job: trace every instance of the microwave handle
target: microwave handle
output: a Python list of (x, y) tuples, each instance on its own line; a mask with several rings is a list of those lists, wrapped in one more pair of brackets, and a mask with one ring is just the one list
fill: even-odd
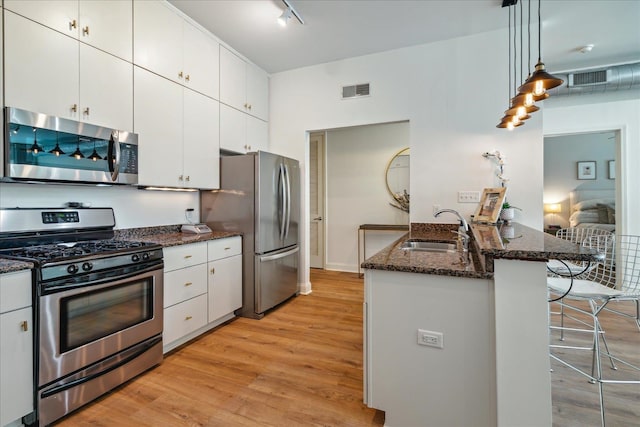
[(121, 149), (119, 141), (114, 140), (115, 131), (111, 136), (109, 141), (108, 156), (108, 168), (111, 173), (111, 177), (112, 181), (116, 182), (119, 174), (121, 155)]

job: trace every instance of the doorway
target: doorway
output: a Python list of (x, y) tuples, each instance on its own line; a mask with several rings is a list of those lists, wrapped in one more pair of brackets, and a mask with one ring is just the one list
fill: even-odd
[[(616, 231), (615, 223), (620, 221), (620, 214), (624, 201), (619, 197), (620, 193), (616, 174), (620, 172), (616, 167), (619, 151), (620, 131), (604, 131), (544, 137), (544, 196), (545, 212), (544, 216), (545, 230), (552, 233), (559, 228), (581, 226), (593, 227)], [(610, 205), (616, 214), (610, 219), (598, 216), (596, 207), (597, 203)]]
[(325, 193), (325, 132), (310, 133), (309, 175), (310, 213), (309, 246), (310, 244), (310, 268), (324, 269), (325, 265), (325, 229), (324, 225), (325, 221), (325, 211), (324, 207)]

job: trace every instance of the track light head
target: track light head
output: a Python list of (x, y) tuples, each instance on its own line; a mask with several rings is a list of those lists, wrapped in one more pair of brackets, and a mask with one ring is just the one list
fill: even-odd
[(292, 12), (290, 7), (287, 7), (287, 8), (281, 15), (277, 20), (278, 24), (283, 27), (287, 26), (288, 22), (291, 18)]

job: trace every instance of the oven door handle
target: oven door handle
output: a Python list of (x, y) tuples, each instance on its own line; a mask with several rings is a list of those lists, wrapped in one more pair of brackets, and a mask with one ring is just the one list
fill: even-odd
[(66, 390), (95, 379), (125, 365), (138, 357), (162, 341), (162, 336), (158, 336), (144, 344), (141, 349), (105, 369), (90, 375), (69, 382), (42, 392), (41, 397), (43, 399)]

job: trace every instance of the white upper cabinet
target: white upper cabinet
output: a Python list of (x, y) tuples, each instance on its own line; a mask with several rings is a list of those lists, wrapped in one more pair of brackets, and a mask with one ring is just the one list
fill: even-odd
[(132, 0), (56, 0), (52, 1), (32, 0), (5, 0), (4, 4), (5, 8), (59, 32), (105, 51), (130, 62), (132, 61)]
[(133, 126), (133, 72), (131, 64), (90, 46), (82, 44), (73, 39), (13, 13), (5, 10), (5, 105), (27, 110), (124, 130), (131, 130)]
[(139, 184), (144, 185), (186, 188), (214, 189), (219, 187), (219, 102), (140, 68), (135, 67), (135, 104), (134, 108), (135, 120), (134, 131), (139, 134)]
[(66, 118), (75, 118), (78, 112), (79, 92), (79, 49), (77, 41), (29, 20), (5, 10), (5, 55), (4, 59), (5, 83), (5, 105)]
[(246, 62), (223, 46), (220, 46), (220, 101), (241, 111), (259, 118), (268, 122), (268, 76), (264, 71), (253, 65)]
[(220, 148), (226, 150), (241, 153), (256, 151), (260, 150), (264, 151), (268, 151), (268, 123), (264, 121), (237, 110), (224, 104), (220, 104)]
[(140, 0), (134, 2), (134, 60), (135, 64), (215, 99), (219, 99), (219, 61), (218, 44), (215, 39), (187, 22), (164, 2), (156, 0)]

